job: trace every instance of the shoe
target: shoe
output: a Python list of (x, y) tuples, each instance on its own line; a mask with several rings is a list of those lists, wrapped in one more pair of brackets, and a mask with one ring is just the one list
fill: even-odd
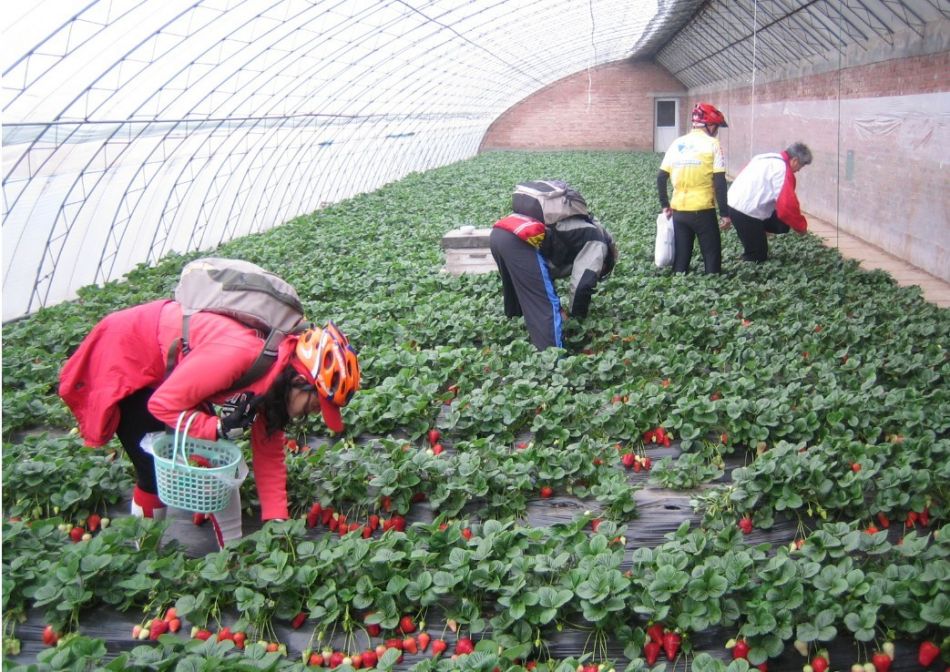
[(149, 493), (141, 489), (137, 485), (134, 487), (131, 504), (131, 515), (136, 517), (162, 520), (166, 518), (167, 512), (167, 507), (159, 498), (157, 494)]

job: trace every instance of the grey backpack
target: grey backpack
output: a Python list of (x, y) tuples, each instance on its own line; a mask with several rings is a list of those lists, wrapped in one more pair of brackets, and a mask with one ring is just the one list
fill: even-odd
[(516, 185), (512, 198), (513, 211), (550, 225), (569, 217), (578, 216), (590, 219), (588, 208), (584, 197), (565, 182), (558, 180), (524, 182)]
[(296, 291), (291, 285), (276, 275), (250, 262), (225, 258), (207, 257), (188, 262), (183, 269), (173, 298), (182, 306), (183, 318), (182, 338), (169, 351), (167, 372), (170, 372), (177, 360), (179, 348), (184, 356), (188, 351), (189, 317), (201, 311), (223, 314), (263, 333), (265, 342), (261, 352), (250, 368), (233, 386), (233, 390), (243, 389), (266, 373), (276, 360), (279, 345), (285, 336), (299, 329), (304, 323), (303, 309)]

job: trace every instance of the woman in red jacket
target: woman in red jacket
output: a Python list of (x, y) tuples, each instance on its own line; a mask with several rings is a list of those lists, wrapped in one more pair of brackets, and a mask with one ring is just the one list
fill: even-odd
[[(59, 393), (75, 415), (87, 446), (103, 446), (116, 435), (134, 464), (137, 480), (132, 499), (132, 514), (147, 517), (163, 517), (166, 510), (157, 493), (153, 457), (140, 446), (145, 434), (175, 426), (182, 411), (196, 413), (188, 435), (213, 441), (250, 427), (253, 465), (263, 521), (289, 518), (283, 429), (290, 422), (320, 408), (328, 428), (337, 433), (344, 430), (340, 411), (360, 385), (358, 357), (344, 335), (331, 322), (322, 328), (314, 326), (300, 334), (288, 335), (280, 344), (274, 364), (262, 377), (240, 389), (231, 389), (257, 358), (264, 344), (260, 332), (223, 315), (202, 311), (190, 316), (189, 350), (168, 373), (168, 353), (182, 336), (182, 309), (175, 301), (159, 300), (112, 313), (97, 324), (62, 368)], [(241, 536), (239, 497), (234, 496), (230, 507), (213, 519), (219, 543)], [(212, 404), (222, 407), (216, 415)]]

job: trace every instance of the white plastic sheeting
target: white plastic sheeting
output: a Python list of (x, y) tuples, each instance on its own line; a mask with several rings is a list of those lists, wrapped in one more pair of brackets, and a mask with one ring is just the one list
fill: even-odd
[(168, 253), (206, 249), (237, 236), (268, 229), (296, 216), (407, 175), (473, 156), (488, 125), (515, 101), (571, 73), (634, 54), (657, 13), (657, 0), (552, 0), (540, 6), (527, 0), (305, 0), (233, 0), (91, 1), (47, 0), (13, 4), (4, 11), (3, 100), (3, 320), (7, 320), (74, 296), (77, 288), (118, 278), (138, 263), (155, 261)]

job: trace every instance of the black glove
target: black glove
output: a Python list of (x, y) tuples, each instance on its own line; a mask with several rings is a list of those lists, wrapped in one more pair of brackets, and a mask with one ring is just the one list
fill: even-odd
[(230, 399), (222, 405), (218, 423), (218, 434), (219, 438), (237, 439), (241, 436), (246, 428), (250, 426), (256, 415), (257, 397), (248, 391)]

